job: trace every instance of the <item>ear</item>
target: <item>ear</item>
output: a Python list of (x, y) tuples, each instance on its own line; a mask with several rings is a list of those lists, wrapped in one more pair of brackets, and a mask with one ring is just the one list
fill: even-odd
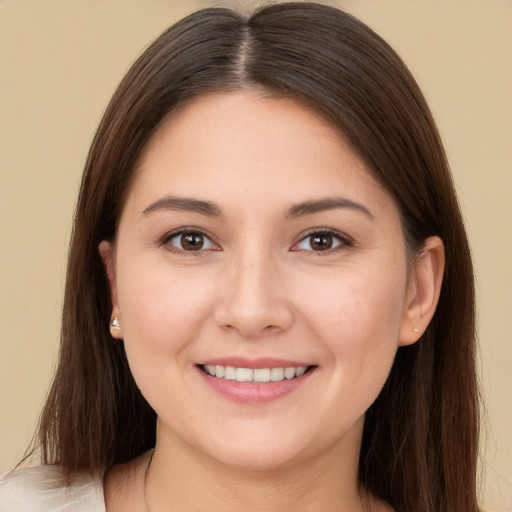
[[(118, 304), (118, 299), (115, 275), (115, 252), (114, 243), (107, 241), (103, 241), (99, 244), (98, 249), (104, 264), (109, 284), (113, 310), (112, 311), (110, 325), (110, 334), (116, 339), (122, 339), (122, 331), (119, 327), (122, 325), (121, 316)], [(117, 326), (112, 324), (114, 319), (117, 319)]]
[(418, 341), (428, 326), (435, 312), (439, 299), (445, 265), (445, 253), (443, 241), (439, 237), (435, 236), (427, 239), (416, 261), (409, 278), (406, 302), (402, 320), (399, 342), (400, 346), (409, 345)]

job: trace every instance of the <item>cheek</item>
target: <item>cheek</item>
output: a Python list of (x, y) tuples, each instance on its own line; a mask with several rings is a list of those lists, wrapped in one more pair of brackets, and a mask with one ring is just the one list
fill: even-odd
[(296, 293), (302, 297), (301, 312), (312, 338), (328, 352), (327, 363), (333, 370), (333, 379), (358, 388), (368, 386), (377, 393), (386, 380), (397, 350), (405, 297), (405, 274), (394, 274), (395, 279), (390, 279), (388, 274), (368, 271), (334, 276), (325, 282), (305, 283), (305, 289)]
[(192, 276), (180, 271), (171, 272), (162, 265), (140, 265), (137, 269), (119, 265), (118, 283), (118, 291), (125, 350), (132, 374), (142, 393), (154, 409), (160, 414), (170, 410), (188, 410), (190, 405), (186, 398), (186, 392), (170, 393), (169, 390), (184, 390), (187, 385), (187, 370), (191, 364), (190, 349), (201, 335), (205, 322), (205, 318), (210, 314), (212, 290), (207, 288), (207, 283), (199, 283)]
[(170, 355), (177, 356), (182, 348), (199, 336), (203, 319), (210, 313), (212, 292), (208, 285), (208, 281), (199, 283), (190, 272), (176, 270), (170, 273), (168, 269), (157, 265), (141, 265), (132, 272), (129, 265), (119, 266), (118, 283), (118, 297), (127, 352), (133, 353), (144, 352), (144, 357)]
[[(399, 274), (393, 273), (393, 278), (383, 272), (371, 272), (344, 272), (334, 273), (321, 279), (316, 278), (308, 281), (302, 280), (301, 288), (294, 293), (296, 297), (300, 297), (300, 307), (302, 315), (308, 318), (310, 323), (326, 333), (338, 331), (344, 343), (354, 342), (372, 333), (381, 332), (384, 337), (392, 334), (398, 335), (404, 306), (405, 294), (405, 278)], [(349, 338), (341, 336), (350, 333)]]

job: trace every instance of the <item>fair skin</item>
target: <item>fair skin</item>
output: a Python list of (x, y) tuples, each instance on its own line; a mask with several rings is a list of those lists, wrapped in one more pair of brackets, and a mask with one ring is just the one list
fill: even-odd
[[(122, 327), (111, 334), (124, 342), (133, 377), (158, 416), (157, 444), (145, 487), (150, 512), (201, 511), (334, 511), (389, 510), (386, 506), (359, 490), (357, 469), (364, 415), (384, 384), (399, 346), (417, 342), (432, 317), (437, 303), (444, 264), (443, 245), (437, 237), (430, 238), (413, 268), (408, 262), (398, 209), (389, 194), (378, 184), (338, 131), (319, 115), (291, 100), (273, 98), (254, 92), (204, 95), (180, 107), (158, 130), (143, 153), (123, 209), (115, 242), (102, 242), (100, 249), (111, 284), (114, 314)], [(106, 475), (105, 496), (108, 512), (144, 510), (143, 486), (146, 457), (113, 469)], [(243, 368), (235, 379), (253, 378), (269, 382), (240, 382), (222, 377), (231, 368)], [(289, 378), (283, 378), (283, 368), (294, 368)]]

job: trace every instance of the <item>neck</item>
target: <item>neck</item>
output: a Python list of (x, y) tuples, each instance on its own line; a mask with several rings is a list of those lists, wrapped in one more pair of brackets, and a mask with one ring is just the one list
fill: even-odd
[(186, 445), (160, 432), (146, 482), (147, 505), (151, 512), (171, 512), (181, 510), (214, 510), (220, 512), (228, 512), (244, 510), (269, 512), (298, 509), (302, 511), (341, 511), (359, 512), (372, 509), (367, 498), (363, 497), (358, 485), (357, 471), (360, 442), (348, 439), (330, 447), (314, 457), (292, 462), (275, 469), (259, 469), (229, 466), (210, 458)]

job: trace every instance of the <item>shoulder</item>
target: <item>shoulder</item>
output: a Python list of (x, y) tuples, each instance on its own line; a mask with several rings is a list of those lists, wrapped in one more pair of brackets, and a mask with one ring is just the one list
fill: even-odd
[(102, 479), (98, 477), (94, 477), (87, 473), (82, 473), (77, 476), (70, 485), (67, 486), (60, 466), (44, 465), (11, 471), (0, 475), (0, 512), (72, 512), (105, 512)]

